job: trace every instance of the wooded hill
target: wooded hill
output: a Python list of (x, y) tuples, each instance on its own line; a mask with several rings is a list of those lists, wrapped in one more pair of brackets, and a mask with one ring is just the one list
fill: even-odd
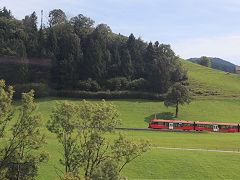
[[(225, 60), (219, 58), (213, 57), (208, 57), (211, 62), (211, 68), (221, 70), (226, 72), (235, 73), (235, 67), (236, 65)], [(191, 58), (187, 59), (188, 61), (195, 62), (199, 64), (200, 58)]]
[(107, 24), (99, 24), (94, 27), (94, 21), (90, 18), (80, 14), (68, 20), (64, 12), (59, 9), (55, 9), (49, 12), (48, 25), (41, 24), (38, 29), (37, 23), (38, 19), (35, 12), (26, 16), (21, 20), (15, 19), (10, 10), (4, 7), (0, 11), (0, 53), (1, 61), (0, 78), (6, 79), (7, 84), (21, 85), (32, 83), (42, 83), (54, 89), (63, 90), (106, 91), (127, 90), (142, 91), (158, 93), (165, 93), (173, 83), (188, 79), (186, 73), (182, 67), (180, 62), (170, 47), (171, 45), (161, 44), (157, 41), (153, 43), (144, 42), (141, 38), (137, 38), (132, 34), (128, 37), (118, 34), (113, 33)]

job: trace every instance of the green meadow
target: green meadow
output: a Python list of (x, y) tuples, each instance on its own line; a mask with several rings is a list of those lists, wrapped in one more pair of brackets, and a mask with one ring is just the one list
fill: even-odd
[[(179, 111), (179, 116), (177, 119), (181, 120), (194, 121), (204, 121), (219, 122), (240, 123), (240, 119), (239, 115), (240, 109), (240, 98), (210, 98), (206, 99), (198, 99), (192, 100), (192, 102), (183, 106), (180, 106)], [(150, 121), (155, 118), (155, 114), (158, 119), (174, 119), (175, 114), (175, 108), (171, 107), (168, 108), (164, 106), (163, 102), (144, 100), (139, 100), (108, 100), (107, 102), (115, 105), (118, 109), (120, 113), (121, 127), (143, 128), (147, 128)], [(65, 99), (57, 98), (43, 98), (45, 99), (36, 100), (36, 102), (40, 104), (40, 111), (42, 114), (44, 119), (44, 123), (47, 123), (47, 121), (51, 112), (51, 108), (55, 105), (56, 101), (61, 101)], [(81, 99), (66, 99), (76, 103), (81, 103)], [(95, 103), (100, 102), (100, 100), (88, 100)]]
[[(186, 179), (191, 178), (196, 179), (224, 179), (228, 177), (232, 179), (240, 178), (236, 171), (240, 164), (238, 160), (240, 154), (213, 152), (206, 152), (179, 150), (152, 149), (141, 157), (132, 162), (123, 170), (122, 175), (132, 179), (176, 179), (174, 178)], [(149, 139), (153, 147), (170, 147), (218, 150), (240, 151), (240, 134), (236, 133), (218, 133), (206, 132), (200, 133), (180, 132), (138, 131), (124, 130), (120, 132), (137, 141), (142, 138)], [(188, 105), (181, 106), (178, 119), (200, 121), (230, 122), (240, 123), (239, 115), (240, 99), (236, 98), (211, 98), (209, 99), (195, 99)], [(120, 112), (121, 127), (147, 128), (149, 122), (156, 114), (157, 118), (168, 119), (174, 119), (175, 108), (166, 108), (162, 102), (143, 100), (110, 100), (106, 102), (116, 105)], [(54, 135), (50, 133), (43, 127), (48, 136), (48, 143), (44, 148), (49, 151), (51, 158), (49, 162), (41, 165), (39, 175), (39, 179), (55, 179), (59, 178), (58, 174), (63, 170), (59, 163), (58, 159), (61, 153), (61, 148)], [(66, 100), (61, 98), (46, 98), (36, 100), (40, 106), (40, 111), (43, 115), (45, 125), (51, 113), (51, 109), (55, 104), (56, 101), (61, 101)], [(108, 134), (109, 139), (114, 139), (120, 131), (116, 130), (114, 134)], [(76, 103), (81, 103), (81, 99), (66, 99)], [(88, 100), (94, 103), (100, 102), (100, 100)]]

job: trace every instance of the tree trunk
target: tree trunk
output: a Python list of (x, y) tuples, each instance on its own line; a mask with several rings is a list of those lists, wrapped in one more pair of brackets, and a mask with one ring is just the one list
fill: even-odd
[(178, 103), (177, 101), (176, 108), (176, 114), (175, 116), (177, 119), (178, 115)]
[(18, 167), (17, 170), (17, 180), (21, 179), (20, 178), (20, 164), (18, 164), (17, 167)]

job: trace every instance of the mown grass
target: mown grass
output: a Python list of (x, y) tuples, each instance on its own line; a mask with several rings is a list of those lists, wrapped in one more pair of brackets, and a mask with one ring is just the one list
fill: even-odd
[[(181, 120), (196, 121), (224, 122), (235, 123), (240, 123), (240, 117), (239, 119), (240, 109), (240, 98), (234, 98), (230, 99), (222, 98), (213, 98), (211, 99), (195, 99), (189, 104), (184, 105), (179, 107), (179, 116), (177, 119)], [(158, 119), (174, 119), (175, 114), (175, 108), (171, 107), (168, 108), (164, 106), (163, 102), (143, 100), (110, 100), (106, 102), (116, 105), (120, 113), (120, 118), (122, 122), (121, 127), (143, 128), (147, 128), (150, 121), (155, 118), (155, 114)], [(40, 105), (40, 111), (43, 115), (44, 123), (46, 123), (49, 118), (52, 108), (55, 104), (56, 100), (64, 100), (59, 98), (45, 98), (37, 101)], [(81, 103), (81, 99), (67, 99), (76, 103)], [(99, 100), (89, 100), (95, 103), (100, 102)]]
[[(178, 178), (183, 179), (191, 178), (196, 179), (211, 179), (240, 178), (236, 170), (240, 165), (238, 160), (239, 154), (208, 152), (185, 151), (153, 149), (128, 165), (121, 174), (131, 179), (174, 179)], [(181, 133), (171, 132), (157, 132), (127, 131), (123, 131), (123, 133), (129, 137), (131, 137), (137, 141), (141, 138), (151, 140), (153, 146), (169, 147), (192, 148), (198, 148), (214, 150), (231, 150), (238, 151), (240, 147), (240, 133), (191, 133), (185, 132)], [(215, 98), (211, 99), (197, 99), (188, 105), (180, 107), (180, 115), (178, 119), (187, 120), (203, 121), (226, 122), (240, 122), (238, 118), (240, 112), (239, 107), (240, 103), (240, 99), (234, 99)], [(147, 128), (149, 121), (154, 118), (155, 111), (158, 118), (173, 119), (175, 108), (166, 108), (162, 102), (142, 100), (111, 100), (110, 102), (116, 105), (120, 112), (120, 119), (122, 119), (122, 127), (130, 127)], [(58, 143), (54, 135), (50, 133), (44, 127), (44, 131), (48, 136), (48, 145), (44, 148), (49, 152), (51, 157), (49, 162), (41, 165), (38, 179), (58, 179), (57, 171), (60, 175), (64, 168), (59, 163), (59, 157), (61, 154), (61, 147)], [(47, 98), (36, 100), (40, 105), (40, 112), (43, 114), (44, 122), (46, 124), (51, 112), (51, 109), (54, 105), (56, 100), (64, 100), (60, 98)], [(108, 135), (110, 139), (114, 139), (117, 135), (119, 131), (115, 131), (117, 133)], [(67, 99), (76, 103), (81, 103), (81, 99)], [(97, 103), (100, 100), (91, 100), (91, 102)]]
[(184, 60), (181, 60), (182, 64), (183, 64), (184, 68), (188, 70), (188, 74), (190, 86), (189, 86), (196, 95), (203, 96), (212, 96), (216, 95), (226, 97), (231, 97), (240, 96), (240, 75), (228, 73), (218, 70), (202, 66), (195, 63)]
[[(174, 179), (179, 178), (184, 179), (191, 178), (204, 179), (208, 178), (213, 179), (240, 178), (240, 175), (236, 171), (240, 164), (237, 158), (240, 158), (240, 154), (213, 152), (186, 151), (182, 150), (172, 150), (152, 149), (141, 157), (135, 160), (125, 167), (122, 174), (130, 179)], [(166, 132), (155, 132), (129, 131), (126, 130), (121, 132), (137, 141), (142, 138), (151, 140), (152, 146), (169, 147), (192, 148), (199, 148), (213, 150), (231, 150), (238, 151), (240, 146), (240, 134), (236, 133), (195, 133), (180, 132), (176, 133)], [(51, 157), (49, 162), (41, 165), (38, 178), (44, 180), (59, 178), (57, 173), (61, 174), (64, 169), (59, 163), (59, 157), (61, 154), (61, 147), (53, 134), (48, 133), (48, 144), (45, 148), (49, 151)], [(113, 134), (108, 135), (111, 140), (117, 137), (118, 131)]]
[(209, 152), (194, 151), (174, 150), (166, 150), (152, 149), (151, 151), (146, 153), (128, 165), (126, 167), (123, 171), (123, 175), (127, 176), (130, 179), (240, 179), (240, 175), (238, 172), (240, 164), (239, 157), (240, 159), (240, 154), (227, 153)]

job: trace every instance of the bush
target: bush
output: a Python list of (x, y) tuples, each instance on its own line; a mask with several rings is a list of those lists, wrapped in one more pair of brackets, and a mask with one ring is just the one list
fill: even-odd
[(50, 96), (50, 92), (51, 90), (48, 86), (48, 85), (41, 83), (29, 83), (27, 84), (18, 84), (14, 85), (14, 91), (15, 89), (14, 98), (21, 98), (21, 94), (27, 92), (28, 92), (33, 89), (36, 92), (34, 93), (36, 98), (46, 97)]
[(150, 93), (146, 92), (134, 91), (102, 91), (96, 92), (84, 91), (80, 91), (62, 90), (57, 90), (59, 91), (54, 91), (54, 95), (58, 97), (72, 98), (91, 99), (140, 99), (159, 100), (163, 101), (163, 95), (159, 94)]
[(107, 79), (106, 85), (107, 89), (112, 90), (124, 90), (128, 88), (129, 82), (127, 79), (128, 78), (122, 77), (118, 77), (116, 78), (112, 78), (108, 80)]
[(146, 89), (147, 85), (147, 81), (143, 78), (138, 78), (140, 79), (136, 79), (130, 82), (129, 85), (129, 89), (136, 90), (142, 90)]
[(76, 86), (77, 88), (77, 89), (85, 91), (95, 91), (95, 92), (101, 89), (100, 88), (100, 87), (98, 83), (96, 82), (98, 81), (93, 80), (90, 78), (87, 80), (79, 80)]

